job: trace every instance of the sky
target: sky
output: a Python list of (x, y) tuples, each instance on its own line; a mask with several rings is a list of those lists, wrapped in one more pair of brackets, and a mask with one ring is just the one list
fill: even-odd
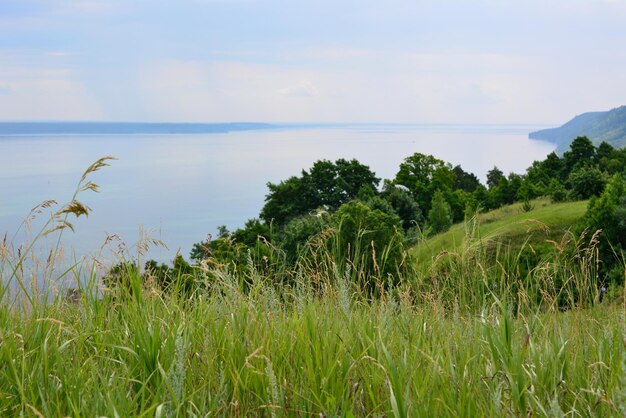
[(49, 120), (215, 122), (243, 121), (276, 122), (512, 123), (560, 125), (581, 112), (611, 109), (626, 103), (626, 0), (186, 0), (0, 0), (0, 121)]

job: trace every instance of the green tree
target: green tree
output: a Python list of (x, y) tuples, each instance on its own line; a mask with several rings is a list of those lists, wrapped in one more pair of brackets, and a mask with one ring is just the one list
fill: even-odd
[(397, 216), (384, 213), (378, 210), (373, 210), (361, 202), (352, 201), (341, 206), (333, 216), (333, 221), (336, 231), (336, 237), (325, 242), (330, 248), (330, 253), (335, 255), (335, 260), (339, 262), (345, 267), (346, 262), (362, 273), (361, 279), (369, 281), (361, 284), (373, 291), (372, 277), (384, 278), (388, 277), (395, 278), (404, 261), (404, 240), (401, 230), (401, 221)]
[(319, 234), (328, 228), (330, 224), (330, 215), (325, 212), (321, 212), (311, 215), (306, 215), (292, 219), (285, 227), (281, 235), (280, 242), (280, 247), (285, 253), (288, 262), (292, 263), (296, 261), (298, 257), (306, 246), (311, 238)]
[(434, 195), (432, 201), (431, 208), (428, 215), (429, 225), (433, 233), (439, 233), (448, 230), (452, 223), (452, 215), (450, 206), (446, 200), (443, 191), (437, 190)]
[(486, 187), (481, 184), (476, 189), (472, 194), (471, 203), (472, 201), (472, 207), (466, 209), (466, 213), (469, 209), (469, 211), (472, 215), (477, 212), (481, 210), (486, 209), (490, 207), (489, 197), (489, 193)]
[(452, 166), (432, 156), (419, 153), (415, 153), (407, 158), (402, 162), (394, 180), (394, 184), (403, 186), (407, 188), (417, 202), (421, 210), (427, 213), (429, 211), (433, 195), (437, 189), (444, 190), (452, 189), (455, 181), (455, 175), (452, 170)]
[(480, 182), (477, 177), (473, 173), (469, 173), (463, 170), (460, 165), (456, 165), (452, 170), (455, 175), (455, 180), (452, 187), (453, 190), (462, 190), (470, 193), (475, 191), (480, 184)]
[[(621, 174), (615, 174), (607, 184), (605, 189), (599, 198), (594, 197), (590, 200), (584, 221), (585, 225), (592, 233), (598, 230), (602, 231), (600, 237), (600, 257), (603, 263), (601, 269), (607, 277), (606, 281), (616, 282), (620, 285), (623, 281), (622, 251), (626, 250), (626, 182)], [(611, 272), (617, 266), (617, 274)]]
[(267, 185), (269, 192), (265, 199), (266, 202), (260, 213), (260, 217), (267, 223), (274, 223), (278, 225), (284, 225), (289, 219), (306, 213), (316, 206), (316, 199), (308, 185), (302, 178), (295, 177), (291, 177), (277, 184), (269, 183)]
[(233, 238), (236, 242), (241, 243), (249, 247), (255, 246), (259, 238), (262, 238), (270, 243), (273, 239), (272, 235), (272, 231), (269, 225), (256, 218), (247, 220), (244, 227), (236, 230), (233, 234)]
[(385, 181), (381, 197), (388, 201), (395, 212), (399, 216), (402, 221), (402, 226), (405, 231), (419, 225), (423, 225), (424, 220), (423, 215), (418, 203), (411, 195), (405, 187), (395, 185), (391, 182)]
[(606, 177), (597, 167), (584, 165), (582, 166), (578, 166), (575, 170), (571, 172), (568, 178), (568, 182), (571, 188), (570, 192), (573, 198), (578, 199), (587, 199), (593, 196), (599, 195), (603, 190), (606, 183)]
[(561, 182), (555, 178), (551, 180), (550, 184), (548, 186), (548, 194), (553, 202), (564, 202), (567, 198), (567, 190)]
[(591, 141), (585, 136), (579, 136), (573, 140), (570, 146), (570, 150), (565, 152), (564, 155), (565, 171), (569, 174), (577, 168), (581, 166), (591, 165), (593, 164), (596, 151), (595, 147)]
[(268, 224), (273, 223), (283, 227), (291, 218), (301, 216), (320, 208), (334, 211), (343, 204), (358, 197), (363, 190), (376, 190), (380, 181), (370, 169), (356, 160), (339, 159), (335, 162), (324, 160), (317, 161), (309, 171), (302, 171), (301, 177), (292, 177), (277, 184), (268, 183), (269, 194), (265, 197), (266, 202), (259, 216)]
[(505, 179), (504, 173), (496, 166), (494, 166), (494, 168), (487, 172), (487, 185), (489, 189), (491, 189), (497, 187), (500, 183), (502, 179)]

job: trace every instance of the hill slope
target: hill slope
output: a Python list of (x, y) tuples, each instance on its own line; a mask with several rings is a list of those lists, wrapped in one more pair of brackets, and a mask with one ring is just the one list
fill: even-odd
[(586, 136), (596, 145), (604, 141), (616, 147), (622, 147), (626, 146), (626, 106), (622, 106), (605, 112), (590, 112), (579, 115), (560, 127), (531, 132), (528, 138), (544, 140), (557, 144), (557, 149), (561, 152), (567, 149), (572, 140), (579, 136)]
[(471, 225), (464, 223), (457, 224), (445, 233), (439, 234), (416, 245), (412, 250), (417, 259), (419, 264), (427, 265), (443, 251), (453, 252), (461, 249), (471, 236), (473, 244), (484, 245), (494, 249), (499, 245), (504, 245), (515, 251), (527, 242), (537, 248), (549, 246), (548, 240), (560, 241), (567, 230), (585, 215), (587, 207), (587, 201), (570, 202), (553, 204), (543, 198), (533, 202), (534, 209), (528, 212), (523, 211), (520, 202), (480, 215), (478, 219), (478, 226), (475, 231), (471, 231)]

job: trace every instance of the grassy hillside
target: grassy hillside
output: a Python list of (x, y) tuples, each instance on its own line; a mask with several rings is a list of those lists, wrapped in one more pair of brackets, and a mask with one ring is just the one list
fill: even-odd
[(471, 236), (472, 245), (484, 245), (494, 249), (501, 244), (514, 252), (527, 242), (536, 247), (549, 245), (548, 240), (558, 241), (563, 237), (564, 233), (584, 215), (587, 205), (586, 201), (559, 203), (554, 204), (545, 199), (539, 199), (532, 202), (533, 210), (524, 213), (521, 202), (511, 205), (480, 215), (475, 224), (470, 222), (455, 225), (445, 233), (439, 234), (418, 244), (412, 251), (420, 264), (427, 265), (442, 251), (454, 251), (462, 247)]
[[(370, 299), (354, 278), (359, 265), (342, 263), (330, 253), (319, 254), (322, 264), (303, 259), (298, 269), (284, 272), (294, 280), (280, 283), (263, 265), (256, 267), (250, 258), (250, 270), (244, 273), (227, 265), (198, 267), (190, 277), (199, 285), (191, 292), (175, 283), (167, 294), (142, 279), (137, 269), (120, 270), (120, 286), (103, 288), (96, 264), (80, 263), (67, 273), (85, 284), (69, 298), (50, 294), (48, 299), (9, 292), (12, 280), (24, 288), (30, 277), (48, 277), (53, 287), (60, 274), (44, 262), (18, 266), (24, 255), (0, 244), (0, 416), (130, 416), (153, 417), (184, 416), (265, 416), (269, 417), (360, 416), (623, 416), (626, 409), (626, 347), (624, 343), (625, 316), (619, 304), (599, 303), (592, 251), (579, 252), (549, 262), (523, 286), (516, 265), (483, 268), (478, 260), (466, 260), (427, 282), (414, 274), (387, 289), (381, 284), (379, 297)], [(585, 202), (554, 204), (535, 200), (535, 210), (524, 213), (518, 204), (482, 215), (477, 230), (482, 242), (502, 241), (521, 242), (529, 231), (537, 235), (536, 242), (558, 235), (585, 212)], [(447, 233), (433, 238), (413, 250), (432, 253), (464, 243), (465, 229), (459, 224)]]
[(579, 136), (586, 136), (596, 145), (605, 141), (617, 148), (626, 146), (626, 106), (622, 106), (605, 112), (590, 112), (579, 115), (574, 118), (560, 127), (541, 130), (529, 134), (530, 138), (544, 140), (558, 144), (558, 150), (563, 151), (567, 149), (572, 140)]

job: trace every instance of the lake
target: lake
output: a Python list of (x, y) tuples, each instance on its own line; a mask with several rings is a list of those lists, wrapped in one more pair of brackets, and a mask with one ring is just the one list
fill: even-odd
[[(187, 258), (193, 243), (204, 240), (222, 224), (234, 229), (258, 214), (263, 205), (267, 182), (277, 182), (310, 167), (318, 159), (355, 158), (367, 165), (382, 178), (393, 178), (402, 159), (416, 152), (430, 154), (474, 173), (484, 182), (487, 171), (495, 165), (505, 172), (523, 173), (534, 160), (542, 159), (556, 147), (552, 144), (528, 139), (528, 133), (543, 126), (486, 125), (474, 126), (448, 125), (370, 125), (285, 126), (268, 129), (199, 134), (108, 134), (0, 135), (0, 231), (7, 232), (10, 239), (31, 208), (46, 199), (68, 202), (84, 169), (100, 157), (110, 155), (119, 158), (90, 178), (100, 186), (100, 193), (85, 192), (78, 198), (93, 210), (89, 217), (75, 222), (76, 232), (63, 232), (62, 242), (66, 252), (80, 256), (98, 253), (108, 234), (118, 234), (132, 254), (134, 244), (138, 241), (141, 227), (153, 237), (164, 241), (169, 249), (153, 247), (147, 257), (169, 262), (178, 251)], [(98, 257), (108, 259), (121, 242), (116, 241)], [(28, 239), (24, 230), (13, 239), (16, 245)], [(41, 216), (32, 226), (33, 231), (45, 219)]]

